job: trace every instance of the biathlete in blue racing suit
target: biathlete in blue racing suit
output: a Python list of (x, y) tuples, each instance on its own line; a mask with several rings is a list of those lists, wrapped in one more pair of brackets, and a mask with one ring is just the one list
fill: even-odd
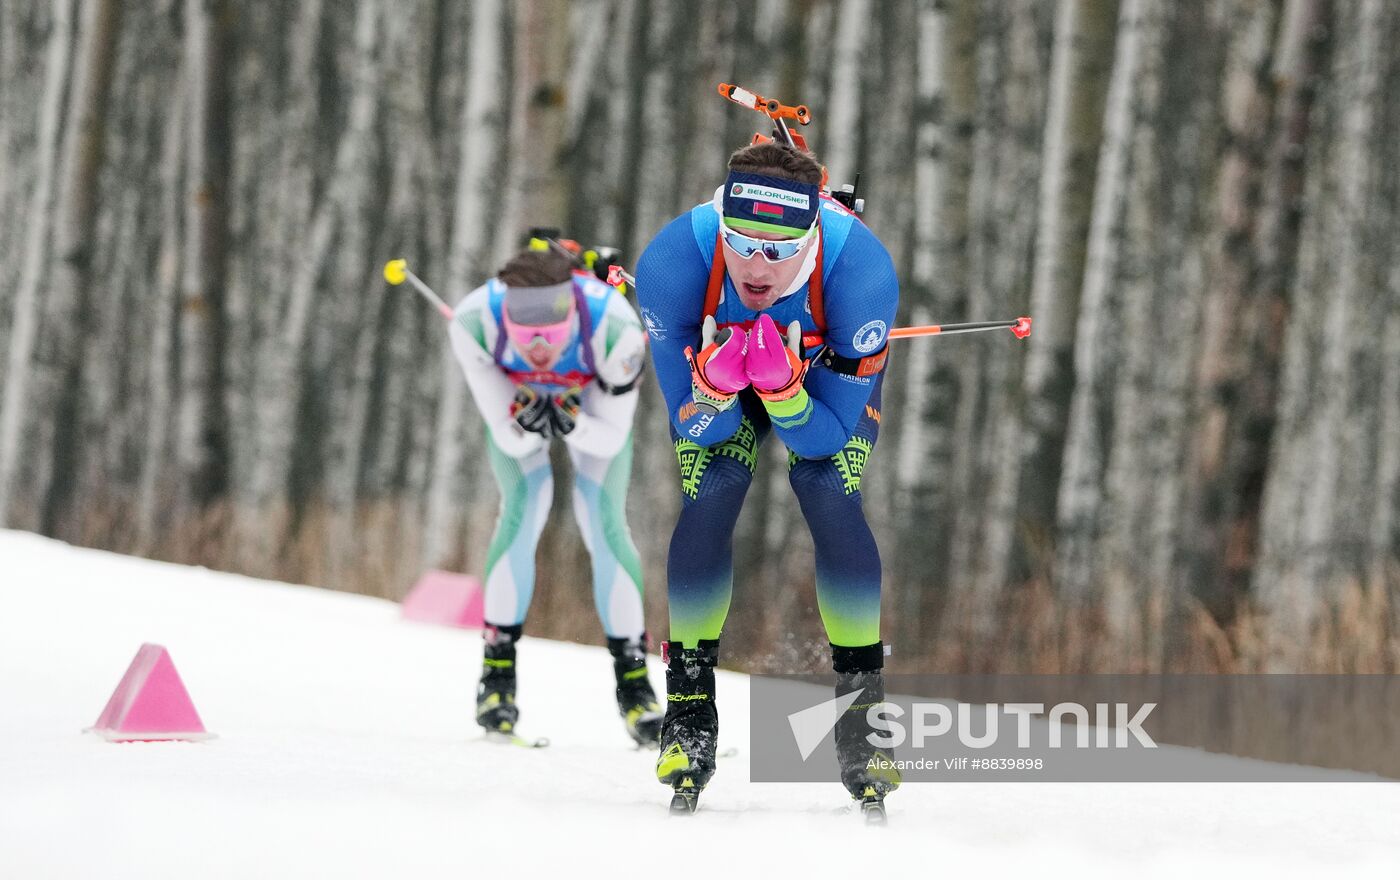
[(897, 772), (868, 769), (873, 748), (864, 741), (866, 707), (883, 699), (880, 611), (881, 567), (878, 550), (862, 509), (861, 476), (878, 436), (885, 347), (897, 308), (898, 284), (891, 259), (879, 240), (848, 209), (821, 193), (822, 169), (808, 153), (771, 143), (757, 143), (732, 155), (727, 179), (714, 198), (672, 221), (652, 240), (638, 263), (637, 292), (680, 468), (682, 507), (668, 554), (669, 640), (666, 651), (668, 696), (657, 776), (677, 789), (704, 787), (713, 771), (717, 729), (713, 670), (733, 588), (732, 542), (735, 525), (764, 440), (772, 432), (787, 447), (789, 480), (814, 540), (817, 599), (839, 680), (838, 695), (864, 689), (836, 728), (843, 782), (855, 797), (882, 796), (898, 784)]

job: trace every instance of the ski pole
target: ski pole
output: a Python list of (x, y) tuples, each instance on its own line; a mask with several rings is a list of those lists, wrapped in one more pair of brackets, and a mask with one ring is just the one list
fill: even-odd
[[(999, 329), (1009, 329), (1019, 340), (1030, 336), (1032, 319), (1028, 316), (1023, 316), (1011, 321), (977, 322), (955, 324), (900, 327), (890, 330), (888, 336), (889, 340), (939, 335), (947, 335), (985, 331)], [(803, 336), (803, 344), (809, 350), (825, 344), (825, 338), (817, 333)]]
[(444, 301), (425, 283), (407, 268), (406, 259), (394, 259), (385, 264), (383, 273), (386, 281), (392, 285), (399, 286), (406, 280), (446, 319), (451, 320), (453, 316), (453, 309)]
[(1014, 320), (1005, 321), (976, 322), (942, 325), (926, 325), (894, 328), (889, 334), (889, 338), (893, 339), (935, 335), (945, 335), (1001, 329), (1009, 329), (1017, 338), (1022, 339), (1030, 336), (1032, 319), (1028, 316), (1023, 316)]
[[(1032, 320), (1031, 316), (1021, 316), (1014, 320), (1004, 321), (974, 322), (940, 325), (924, 325), (893, 328), (888, 335), (889, 340), (937, 335), (949, 335), (1001, 329), (1008, 329), (1019, 339), (1027, 338), (1031, 332)], [(614, 264), (609, 267), (607, 283), (616, 287), (624, 281), (635, 289), (636, 279), (619, 265)], [(824, 338), (816, 333), (803, 336), (803, 345), (810, 349), (824, 344)]]

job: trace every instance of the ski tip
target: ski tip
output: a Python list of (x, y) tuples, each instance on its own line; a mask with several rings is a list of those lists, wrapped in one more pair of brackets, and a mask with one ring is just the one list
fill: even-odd
[(506, 745), (513, 745), (519, 747), (533, 749), (546, 748), (551, 742), (546, 738), (527, 739), (506, 730), (487, 730), (484, 738), (489, 742)]
[(669, 814), (673, 816), (687, 816), (692, 814), (696, 811), (696, 806), (695, 802), (686, 799), (679, 795), (675, 795), (672, 800), (669, 809)]
[(690, 815), (696, 811), (701, 787), (697, 786), (691, 776), (685, 775), (674, 786), (674, 790), (669, 809), (671, 815)]
[(883, 800), (883, 796), (872, 786), (867, 786), (861, 799), (861, 811), (867, 825), (885, 825), (888, 819)]

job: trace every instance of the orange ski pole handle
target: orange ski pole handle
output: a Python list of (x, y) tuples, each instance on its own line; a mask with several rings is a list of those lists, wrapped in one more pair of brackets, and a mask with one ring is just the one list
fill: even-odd
[(791, 119), (802, 125), (810, 124), (812, 120), (809, 108), (805, 105), (785, 105), (774, 99), (765, 98), (736, 85), (720, 83), (717, 89), (722, 96), (740, 105), (764, 114), (773, 120), (784, 119)]

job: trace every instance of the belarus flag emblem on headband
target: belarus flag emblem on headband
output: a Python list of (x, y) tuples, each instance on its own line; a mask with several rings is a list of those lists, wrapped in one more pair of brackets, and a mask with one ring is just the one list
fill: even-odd
[(718, 206), (727, 225), (737, 230), (754, 229), (797, 236), (802, 235), (816, 223), (821, 207), (819, 184), (731, 170), (724, 186), (716, 196), (723, 195)]

